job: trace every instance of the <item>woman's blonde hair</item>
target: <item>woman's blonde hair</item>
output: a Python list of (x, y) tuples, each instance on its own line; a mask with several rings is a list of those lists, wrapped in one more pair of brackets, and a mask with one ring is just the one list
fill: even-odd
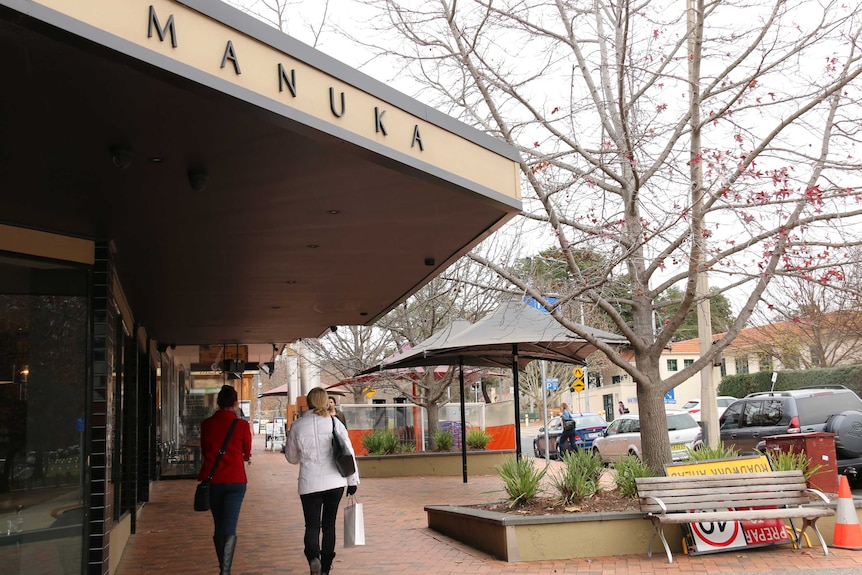
[(328, 407), (329, 396), (325, 390), (319, 387), (315, 387), (309, 391), (306, 398), (308, 406), (316, 415), (329, 416)]

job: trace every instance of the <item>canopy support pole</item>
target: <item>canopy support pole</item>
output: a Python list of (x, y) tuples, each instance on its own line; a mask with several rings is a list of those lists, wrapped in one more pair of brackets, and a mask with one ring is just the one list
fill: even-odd
[(459, 356), (459, 373), (460, 395), (461, 438), (462, 463), (463, 473), (463, 483), (468, 483), (467, 470), (467, 458), (466, 425), (465, 390), (463, 363), (463, 356)]
[(520, 400), (518, 360), (518, 345), (513, 343), (512, 350), (512, 366), (514, 393), (514, 407), (516, 460), (520, 461), (522, 457), (521, 444), (520, 413)]

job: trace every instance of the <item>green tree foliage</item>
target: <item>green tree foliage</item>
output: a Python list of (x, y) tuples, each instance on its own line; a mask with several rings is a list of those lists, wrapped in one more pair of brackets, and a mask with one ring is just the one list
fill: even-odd
[[(819, 387), (831, 385), (842, 385), (862, 396), (862, 365), (853, 365), (833, 368), (798, 370), (779, 370), (774, 389), (778, 391), (796, 389), (804, 387)], [(740, 398), (750, 393), (769, 391), (773, 388), (771, 378), (773, 374), (767, 370), (755, 373), (725, 376), (720, 383), (718, 390), (718, 395), (729, 395)]]

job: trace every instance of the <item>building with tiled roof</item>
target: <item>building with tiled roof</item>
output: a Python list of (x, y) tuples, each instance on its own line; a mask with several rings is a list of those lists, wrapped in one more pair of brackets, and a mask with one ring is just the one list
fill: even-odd
[[(819, 315), (815, 318), (799, 318), (743, 329), (721, 356), (714, 367), (713, 382), (717, 388), (724, 376), (787, 369), (804, 369), (854, 364), (862, 362), (862, 314), (851, 312), (833, 312)], [(603, 370), (598, 377), (589, 377), (589, 389), (582, 394), (573, 394), (570, 404), (584, 411), (598, 412), (610, 420), (616, 417), (618, 402), (622, 402), (633, 413), (637, 412), (637, 394), (636, 387), (630, 376), (617, 366), (611, 365)], [(661, 378), (666, 378), (692, 364), (699, 358), (699, 339), (695, 338), (671, 343), (663, 353), (660, 368)], [(665, 400), (667, 408), (680, 409), (689, 399), (701, 397), (701, 382), (699, 374), (695, 374), (668, 393)], [(718, 340), (724, 334), (716, 334), (713, 339)], [(635, 361), (632, 353), (629, 360)]]

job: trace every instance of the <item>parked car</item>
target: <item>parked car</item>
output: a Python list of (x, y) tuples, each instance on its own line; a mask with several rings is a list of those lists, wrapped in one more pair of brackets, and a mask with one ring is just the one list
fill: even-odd
[(731, 404), (719, 420), (720, 435), (723, 444), (742, 452), (764, 452), (766, 436), (799, 433), (826, 432), (835, 434), (836, 460), (838, 473), (847, 475), (852, 484), (862, 483), (862, 400), (850, 389), (839, 386), (833, 387), (807, 388), (785, 391), (753, 393)]
[[(593, 451), (599, 455), (606, 464), (611, 464), (630, 453), (642, 460), (639, 414), (624, 414), (615, 419), (602, 434), (593, 443)], [(701, 448), (703, 444), (701, 427), (688, 412), (681, 410), (667, 410), (667, 424), (673, 460), (678, 461), (688, 459), (687, 448), (694, 450)]]
[[(575, 449), (591, 449), (594, 440), (607, 428), (608, 424), (603, 417), (595, 413), (572, 413), (575, 420)], [(550, 419), (548, 426), (549, 458), (559, 458), (559, 439), (562, 432), (562, 421), (560, 416), (556, 416)], [(541, 427), (533, 443), (535, 457), (544, 457), (545, 447), (545, 428)]]
[[(702, 406), (700, 398), (693, 398), (684, 404), (681, 409), (689, 412), (693, 416), (696, 421), (701, 421), (702, 410)], [(719, 418), (728, 406), (738, 399), (738, 398), (731, 396), (717, 396), (717, 414)]]

